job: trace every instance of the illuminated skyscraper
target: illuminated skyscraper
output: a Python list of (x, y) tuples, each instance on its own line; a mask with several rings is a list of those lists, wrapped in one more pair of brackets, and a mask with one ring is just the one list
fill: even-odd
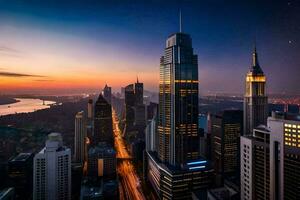
[(85, 159), (86, 151), (85, 143), (86, 135), (86, 122), (85, 118), (84, 113), (83, 111), (79, 112), (78, 112), (75, 117), (75, 136), (74, 143), (75, 141), (74, 150), (74, 158), (76, 162), (83, 163)]
[(251, 68), (246, 76), (246, 89), (244, 97), (244, 135), (252, 135), (252, 129), (261, 124), (266, 125), (267, 121), (268, 113), (268, 99), (266, 95), (266, 78), (259, 64), (257, 55), (256, 48), (255, 48), (253, 53), (252, 64)]
[(208, 161), (199, 156), (199, 146), (200, 140), (198, 132), (198, 71), (197, 56), (193, 52), (191, 37), (187, 34), (181, 32), (173, 34), (166, 41), (165, 55), (161, 59), (160, 70), (158, 128), (157, 126), (158, 136), (158, 149), (147, 149), (147, 177), (160, 199), (192, 199), (192, 191), (206, 189), (211, 185), (213, 169)]
[(161, 57), (160, 64), (159, 104), (158, 126), (159, 140), (159, 157), (161, 161), (174, 165), (180, 165), (199, 157), (198, 115), (198, 69), (197, 56), (193, 52), (191, 37), (187, 34), (181, 32), (171, 35), (166, 42), (165, 55)]

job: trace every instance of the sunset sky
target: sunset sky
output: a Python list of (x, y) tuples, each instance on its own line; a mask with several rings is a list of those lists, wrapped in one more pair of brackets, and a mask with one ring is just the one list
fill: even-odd
[(296, 1), (230, 1), (221, 0), (207, 1), (156, 1), (109, 1), (110, 3), (98, 1), (25, 1), (1, 0), (0, 6), (0, 93), (45, 93), (98, 91), (107, 83), (117, 92), (121, 87), (135, 81), (138, 75), (140, 81), (144, 82), (146, 89), (156, 91), (158, 87), (159, 60), (164, 51), (165, 41), (170, 34), (179, 31), (178, 18), (178, 10), (182, 9), (183, 21), (183, 32), (189, 33), (192, 37), (194, 50), (199, 59), (200, 92), (204, 94), (217, 92), (242, 93), (244, 89), (244, 77), (250, 66), (253, 46), (256, 37), (260, 64), (268, 79), (268, 92), (273, 93), (288, 93), (299, 94), (300, 60), (300, 3)]

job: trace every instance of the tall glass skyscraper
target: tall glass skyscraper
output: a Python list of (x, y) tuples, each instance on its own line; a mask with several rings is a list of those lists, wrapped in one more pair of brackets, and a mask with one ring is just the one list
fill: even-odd
[(268, 100), (266, 94), (266, 78), (258, 62), (257, 52), (255, 47), (253, 54), (252, 63), (251, 68), (247, 74), (246, 79), (246, 89), (244, 99), (244, 135), (252, 135), (253, 128), (261, 124), (266, 125), (267, 121), (268, 113)]
[(187, 34), (181, 32), (169, 36), (166, 42), (165, 55), (161, 57), (160, 72), (159, 97), (159, 108), (158, 125), (159, 145), (158, 152), (160, 160), (165, 163), (175, 166), (179, 166), (188, 162), (188, 161), (198, 159), (199, 155), (198, 119), (198, 69), (197, 56), (193, 52), (191, 37)]
[(147, 148), (147, 170), (147, 177), (160, 199), (192, 199), (192, 191), (206, 189), (211, 186), (213, 170), (210, 162), (200, 157), (200, 140), (198, 132), (198, 69), (197, 56), (193, 52), (191, 36), (180, 31), (168, 37), (166, 43), (165, 54), (161, 57), (160, 72), (159, 95), (159, 109), (157, 133), (155, 135), (158, 139), (158, 144), (151, 150)]

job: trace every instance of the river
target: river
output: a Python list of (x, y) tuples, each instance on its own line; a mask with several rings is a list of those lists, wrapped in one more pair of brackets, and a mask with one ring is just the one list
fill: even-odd
[(54, 104), (57, 102), (51, 101), (44, 101), (40, 99), (22, 98), (17, 98), (15, 99), (19, 101), (18, 102), (10, 104), (0, 105), (0, 116), (12, 114), (21, 113), (26, 113), (33, 112), (38, 110), (50, 108), (51, 103), (52, 104)]

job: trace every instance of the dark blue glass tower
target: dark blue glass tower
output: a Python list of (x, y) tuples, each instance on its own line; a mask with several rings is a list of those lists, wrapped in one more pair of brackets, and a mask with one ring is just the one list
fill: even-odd
[(169, 36), (166, 42), (165, 55), (161, 57), (159, 95), (159, 111), (158, 124), (159, 146), (159, 157), (161, 161), (174, 166), (180, 166), (185, 164), (189, 161), (194, 160), (199, 158), (199, 147), (198, 124), (198, 69), (197, 56), (193, 52), (191, 37), (187, 34), (179, 32)]

